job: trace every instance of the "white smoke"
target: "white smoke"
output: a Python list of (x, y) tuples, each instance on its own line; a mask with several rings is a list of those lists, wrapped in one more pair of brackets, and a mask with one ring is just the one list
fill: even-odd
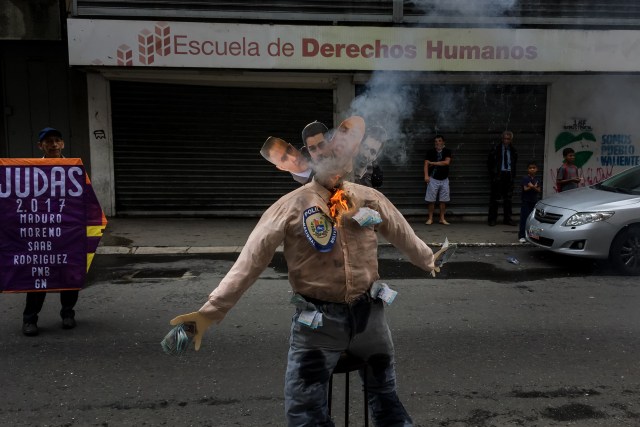
[[(417, 73), (401, 73), (390, 71), (375, 71), (365, 87), (365, 91), (354, 99), (350, 108), (349, 115), (356, 115), (364, 117), (367, 127), (378, 125), (387, 130), (388, 138), (384, 145), (383, 156), (396, 165), (406, 164), (408, 157), (407, 148), (414, 138), (406, 133), (406, 122), (412, 119), (418, 102), (429, 104), (429, 110), (439, 112), (436, 122), (429, 125), (428, 133), (436, 134), (441, 129), (451, 128), (452, 124), (463, 125), (466, 110), (469, 108), (467, 94), (458, 87), (447, 85), (439, 85), (439, 95), (434, 99), (419, 99), (419, 86), (415, 84)], [(484, 16), (489, 17), (493, 16), (498, 17), (506, 15), (515, 5), (517, 0), (413, 0), (413, 5), (418, 9), (422, 9), (425, 15), (451, 17), (459, 16), (470, 17)]]
[(406, 74), (401, 76), (397, 73), (385, 71), (376, 71), (366, 85), (364, 92), (353, 100), (350, 109), (350, 115), (358, 115), (364, 117), (367, 127), (378, 125), (386, 130), (388, 138), (384, 145), (383, 155), (395, 164), (404, 164), (407, 159), (406, 144), (408, 137), (403, 132), (404, 121), (412, 117), (417, 100), (417, 87), (410, 84)]
[(504, 15), (515, 6), (516, 0), (414, 0), (413, 3), (416, 8), (423, 10), (426, 14), (433, 15), (456, 16), (500, 16)]
[(427, 130), (428, 133), (435, 134), (445, 132), (449, 129), (457, 129), (467, 116), (468, 101), (469, 97), (465, 86), (445, 85), (437, 85), (432, 88), (431, 96), (426, 97), (423, 102), (428, 106), (428, 110), (436, 112), (435, 120)]

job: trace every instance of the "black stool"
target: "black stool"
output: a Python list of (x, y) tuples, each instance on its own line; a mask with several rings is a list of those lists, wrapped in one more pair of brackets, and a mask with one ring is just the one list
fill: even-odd
[(368, 422), (369, 418), (368, 413), (367, 373), (367, 363), (363, 360), (352, 355), (346, 352), (342, 353), (338, 362), (329, 380), (328, 399), (328, 407), (329, 415), (331, 415), (332, 397), (333, 374), (345, 373), (345, 427), (348, 426), (349, 412), (349, 378), (350, 372), (362, 369), (364, 370), (363, 392), (364, 406), (365, 427), (368, 427)]

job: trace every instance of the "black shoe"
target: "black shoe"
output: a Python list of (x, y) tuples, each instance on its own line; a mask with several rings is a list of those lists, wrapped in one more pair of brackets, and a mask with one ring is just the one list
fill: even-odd
[(492, 226), (496, 226), (496, 221), (491, 220), (491, 221), (488, 222), (488, 225), (494, 227)]
[(22, 333), (26, 336), (37, 336), (39, 332), (38, 328), (36, 323), (23, 323), (22, 329)]
[(505, 220), (504, 223), (504, 225), (510, 226), (514, 226), (518, 225), (513, 221), (511, 220)]
[(63, 329), (72, 329), (76, 327), (76, 322), (74, 318), (70, 317), (63, 318), (62, 325)]

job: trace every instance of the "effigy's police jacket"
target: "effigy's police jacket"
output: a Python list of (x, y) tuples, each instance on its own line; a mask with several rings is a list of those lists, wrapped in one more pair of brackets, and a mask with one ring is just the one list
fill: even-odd
[[(332, 193), (315, 180), (285, 195), (273, 204), (263, 215), (249, 237), (235, 264), (210, 295), (207, 303), (199, 310), (202, 314), (227, 313), (269, 264), (277, 248), (283, 245), (291, 287), (295, 293), (326, 302), (349, 303), (368, 291), (374, 281), (379, 278), (377, 257), (378, 233), (406, 255), (413, 264), (428, 272), (434, 269), (434, 258), (432, 250), (418, 237), (403, 216), (387, 198), (377, 190), (349, 182), (344, 182), (342, 188), (351, 206), (348, 213), (343, 214), (338, 224), (332, 220), (328, 205)], [(376, 225), (362, 226), (350, 216), (363, 206), (379, 212), (382, 222)]]

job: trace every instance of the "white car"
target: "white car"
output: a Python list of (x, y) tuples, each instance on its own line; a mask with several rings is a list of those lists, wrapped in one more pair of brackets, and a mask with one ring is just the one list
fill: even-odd
[(609, 259), (614, 266), (624, 274), (633, 275), (640, 275), (640, 165), (619, 173), (597, 184), (556, 194), (539, 201), (526, 222), (526, 238), (528, 242), (557, 253), (597, 259)]

